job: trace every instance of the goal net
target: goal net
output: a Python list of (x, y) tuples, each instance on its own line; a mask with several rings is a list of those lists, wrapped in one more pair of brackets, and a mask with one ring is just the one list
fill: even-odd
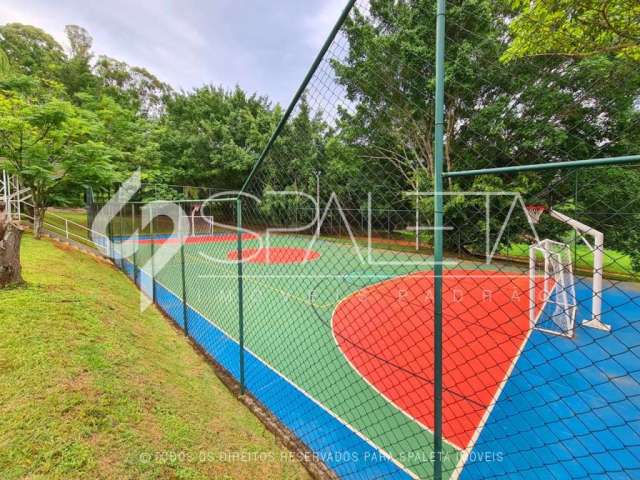
[(535, 329), (552, 334), (573, 337), (577, 305), (575, 290), (575, 279), (573, 274), (572, 257), (570, 247), (566, 244), (547, 239), (535, 244), (530, 247), (530, 317), (532, 325)]

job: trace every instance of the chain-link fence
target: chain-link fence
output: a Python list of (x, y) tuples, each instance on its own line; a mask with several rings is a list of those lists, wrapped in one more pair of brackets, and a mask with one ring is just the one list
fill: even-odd
[[(552, 29), (538, 2), (351, 0), (240, 192), (180, 202), (179, 232), (167, 217), (157, 216), (143, 228), (142, 203), (124, 204), (109, 227), (118, 263), (174, 321), (340, 478), (633, 478), (640, 475), (640, 289), (637, 282), (640, 269), (640, 169), (632, 163), (640, 161), (640, 69), (634, 55), (618, 44), (624, 11), (616, 10), (609, 36), (602, 34), (608, 9), (586, 2)], [(582, 27), (584, 42), (605, 42), (582, 51), (568, 38), (558, 44), (557, 31), (570, 36)], [(176, 246), (169, 261), (156, 264), (157, 250)], [(128, 249), (129, 237), (137, 231), (136, 248)]]

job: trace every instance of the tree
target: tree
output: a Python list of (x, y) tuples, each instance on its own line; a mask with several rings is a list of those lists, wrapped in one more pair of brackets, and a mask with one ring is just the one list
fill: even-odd
[(7, 214), (5, 204), (0, 199), (0, 288), (22, 283), (20, 256), (20, 247), (23, 230), (19, 225), (15, 224)]
[(12, 72), (10, 62), (7, 56), (1, 48), (0, 51), (0, 80), (3, 80)]
[(68, 58), (67, 57), (60, 68), (59, 77), (59, 81), (65, 86), (66, 92), (70, 99), (74, 100), (74, 96), (80, 92), (94, 91), (98, 80), (93, 75), (91, 63), (93, 55), (91, 50), (93, 39), (84, 28), (74, 25), (66, 25), (65, 32), (70, 46)]
[[(510, 21), (516, 14), (506, 3), (487, 0), (461, 0), (447, 4), (447, 53), (445, 119), (445, 166), (447, 170), (477, 169), (624, 154), (637, 145), (639, 71), (626, 59), (610, 56), (582, 61), (560, 57), (525, 57), (506, 62), (500, 60), (512, 43)], [(415, 188), (415, 181), (420, 180), (423, 189), (431, 184), (433, 168), (432, 150), (435, 37), (435, 2), (424, 0), (408, 1), (378, 0), (370, 3), (369, 11), (352, 15), (345, 28), (348, 44), (346, 56), (333, 63), (337, 79), (345, 90), (350, 105), (339, 112), (338, 135), (361, 160), (363, 167), (357, 183), (368, 184), (375, 175), (378, 194), (384, 207), (394, 200), (391, 192), (396, 192), (396, 204), (402, 205), (399, 193)], [(524, 176), (507, 176), (489, 181), (471, 177), (449, 181), (449, 191), (505, 190), (522, 192), (528, 200), (548, 186), (554, 173), (538, 173)], [(447, 219), (455, 218), (462, 238), (468, 238), (470, 248), (477, 248), (484, 239), (475, 233), (484, 227), (484, 219), (471, 204), (447, 201)]]
[(255, 95), (248, 95), (238, 87), (232, 91), (227, 91), (221, 88), (206, 86), (189, 93), (175, 94), (167, 100), (167, 111), (162, 121), (164, 136), (159, 140), (163, 165), (167, 168), (172, 167), (175, 172), (175, 183), (197, 186), (228, 189), (239, 188), (266, 142), (274, 127), (277, 113), (273, 113), (266, 99)]
[(37, 239), (41, 235), (42, 222), (46, 209), (64, 195), (65, 190), (83, 185), (108, 181), (112, 176), (112, 169), (109, 160), (111, 151), (100, 139), (104, 128), (93, 113), (79, 108), (67, 101), (56, 98), (28, 98), (6, 90), (0, 92), (0, 167), (18, 175), (22, 185), (30, 189), (34, 207), (34, 233)]
[[(20, 255), (20, 248), (23, 230), (22, 228), (14, 223), (7, 213), (7, 207), (1, 199), (0, 202), (0, 288), (22, 283)], [(7, 57), (1, 49), (0, 51), (0, 81), (9, 77), (13, 72)]]
[(571, 57), (579, 59), (605, 54), (610, 54), (640, 62), (640, 4), (635, 0), (541, 0), (533, 2), (526, 0), (512, 0), (513, 6), (518, 10), (518, 14), (509, 26), (514, 39), (504, 55), (505, 60), (537, 55)]
[(159, 118), (164, 114), (164, 102), (166, 97), (171, 94), (172, 89), (144, 68), (130, 66), (124, 62), (102, 55), (95, 64), (94, 71), (105, 94), (111, 96), (120, 102), (123, 107), (136, 111), (144, 117)]
[[(550, 59), (571, 83), (574, 97), (582, 102), (583, 108), (577, 111), (588, 121), (574, 121), (575, 130), (587, 132), (600, 148), (576, 149), (585, 157), (626, 155), (640, 152), (640, 137), (638, 126), (640, 122), (640, 80), (638, 65), (640, 61), (640, 5), (635, 0), (569, 0), (532, 2), (515, 0), (516, 15), (508, 27), (512, 38), (509, 47), (502, 56), (502, 62), (510, 64), (520, 61), (538, 58)], [(576, 172), (578, 191), (577, 205), (570, 202), (569, 208), (576, 208), (575, 214), (582, 220), (605, 234), (607, 247), (630, 255), (634, 272), (640, 271), (640, 237), (637, 233), (637, 215), (629, 213), (637, 211), (637, 170), (618, 167), (607, 167)], [(555, 198), (572, 198), (573, 181), (560, 183), (553, 194)], [(613, 212), (627, 212), (618, 216)]]
[(54, 78), (65, 59), (63, 48), (48, 34), (37, 27), (15, 23), (11, 23), (0, 27), (0, 48), (5, 53), (16, 72), (28, 75), (34, 75), (44, 78)]

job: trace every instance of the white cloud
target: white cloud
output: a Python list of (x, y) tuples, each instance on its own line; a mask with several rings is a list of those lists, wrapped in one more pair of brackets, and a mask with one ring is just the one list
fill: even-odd
[(314, 47), (319, 49), (323, 44), (337, 21), (346, 4), (345, 0), (325, 0), (319, 9), (304, 19), (303, 24), (307, 31), (305, 39), (309, 46)]
[(84, 0), (0, 0), (0, 23), (17, 22), (38, 26), (65, 45), (64, 25), (77, 24), (87, 29), (94, 39), (94, 51), (147, 69), (176, 88), (190, 88), (209, 83), (231, 88), (237, 84), (249, 91), (268, 95), (276, 101), (287, 103), (346, 4), (346, 0), (189, 0), (112, 0), (108, 2), (89, 2)]
[(0, 5), (0, 24), (13, 23), (19, 23), (37, 26), (48, 33), (65, 48), (68, 46), (63, 30), (60, 29), (58, 24), (51, 15), (47, 15), (44, 11), (34, 11), (30, 9), (23, 9), (11, 4), (11, 0), (9, 0)]

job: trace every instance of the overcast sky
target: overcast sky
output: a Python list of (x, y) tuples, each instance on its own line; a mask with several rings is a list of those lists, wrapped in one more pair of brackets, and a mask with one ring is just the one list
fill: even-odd
[(177, 89), (188, 89), (205, 84), (223, 85), (230, 88), (238, 84), (246, 90), (267, 95), (275, 101), (288, 103), (345, 4), (346, 0), (106, 0), (101, 2), (85, 0), (0, 0), (0, 23), (17, 22), (39, 26), (64, 44), (64, 25), (77, 24), (87, 29), (94, 39), (94, 52), (123, 60), (132, 65), (144, 67)]

